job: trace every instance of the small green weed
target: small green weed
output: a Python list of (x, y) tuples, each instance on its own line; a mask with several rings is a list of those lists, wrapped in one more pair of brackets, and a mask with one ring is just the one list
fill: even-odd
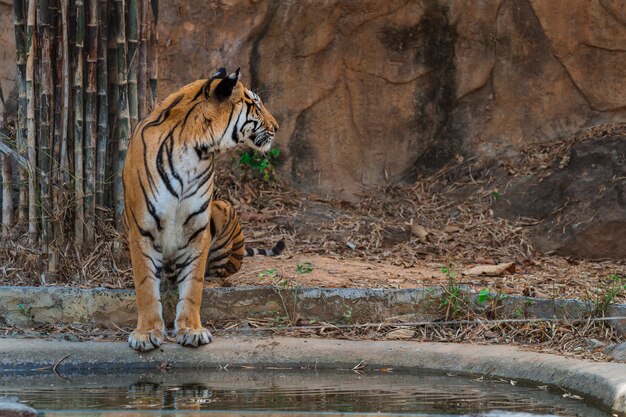
[(28, 306), (21, 303), (20, 302), (17, 306), (18, 311), (22, 314), (28, 318), (28, 320), (32, 322), (34, 320), (34, 316), (31, 314), (32, 308), (31, 306)]
[(479, 291), (477, 298), (477, 303), (480, 305), (484, 304), (489, 301), (494, 297), (491, 293), (490, 289), (484, 288)]
[(501, 301), (507, 298), (507, 295), (498, 292), (494, 294), (494, 290), (491, 288), (484, 288), (479, 291), (477, 298), (477, 303), (480, 305), (493, 301)]
[(263, 279), (260, 281), (274, 285), (280, 289), (287, 289), (292, 286), (290, 281), (286, 278), (279, 274), (276, 269), (267, 269), (257, 275)]
[(455, 279), (456, 275), (453, 265), (450, 264), (441, 268), (441, 272), (447, 277), (448, 281), (444, 289), (439, 307), (446, 310), (446, 320), (451, 317), (456, 318), (460, 317), (463, 309), (462, 305), (466, 305), (465, 300), (465, 296), (462, 294), (461, 289)]
[(352, 315), (352, 311), (350, 307), (348, 305), (344, 304), (342, 304), (343, 310), (344, 308), (343, 317), (343, 322), (346, 324), (352, 324), (352, 319), (353, 319)]
[(268, 283), (274, 286), (273, 290), (280, 298), (284, 311), (285, 315), (281, 316), (281, 320), (285, 320), (292, 324), (295, 322), (294, 312), (296, 307), (297, 301), (295, 290), (297, 289), (292, 281), (285, 277), (275, 269), (267, 269), (258, 274), (258, 275), (263, 283)]
[(499, 292), (495, 292), (492, 288), (484, 288), (479, 291), (477, 297), (476, 302), (479, 306), (483, 307), (483, 313), (487, 318), (492, 319), (496, 319), (498, 315), (499, 310), (501, 310), (503, 306), (502, 307), (501, 301), (505, 299), (507, 296)]
[(275, 269), (267, 269), (257, 275), (260, 277), (270, 279), (276, 278), (277, 274), (277, 270)]
[(441, 267), (441, 271), (449, 280), (454, 278), (456, 277), (456, 273), (454, 272), (454, 268), (452, 264), (447, 265), (449, 266), (445, 266)]
[(281, 329), (291, 325), (290, 317), (288, 316), (284, 316), (278, 315), (272, 319), (269, 323), (269, 326)]
[(626, 277), (620, 277), (616, 272), (606, 277), (610, 280), (610, 284), (606, 287), (596, 289), (594, 295), (589, 297), (594, 306), (592, 313), (595, 317), (605, 317), (608, 313), (611, 306), (614, 302), (615, 298), (626, 293)]
[(300, 275), (311, 273), (314, 269), (313, 263), (309, 262), (305, 262), (302, 264), (297, 264), (296, 267), (296, 273)]
[(239, 160), (239, 167), (250, 171), (252, 175), (262, 179), (268, 183), (275, 181), (276, 177), (276, 166), (280, 153), (279, 149), (275, 148), (266, 153), (262, 153), (255, 150), (247, 150), (242, 153)]

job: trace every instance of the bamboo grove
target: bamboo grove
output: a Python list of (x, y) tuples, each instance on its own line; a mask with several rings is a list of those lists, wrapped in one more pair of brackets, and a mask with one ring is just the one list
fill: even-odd
[(132, 129), (153, 107), (156, 100), (158, 45), (157, 31), (158, 7), (157, 0), (13, 0), (18, 92), (14, 134), (8, 134), (3, 114), (4, 100), (0, 95), (0, 157), (3, 191), (2, 223), (5, 236), (18, 230), (27, 231), (29, 242), (40, 244), (54, 268), (54, 250), (70, 241), (78, 247), (94, 245), (98, 218), (107, 217), (120, 227), (123, 204), (121, 169)]

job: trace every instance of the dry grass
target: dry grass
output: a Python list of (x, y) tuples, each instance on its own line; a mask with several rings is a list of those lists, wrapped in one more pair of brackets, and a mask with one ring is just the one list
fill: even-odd
[[(352, 340), (385, 340), (398, 339), (391, 334), (401, 329), (406, 332), (406, 336), (400, 339), (425, 342), (488, 344), (503, 344), (516, 345), (528, 350), (598, 361), (609, 360), (606, 348), (626, 341), (626, 339), (606, 323), (592, 320), (570, 321), (535, 321), (523, 323), (519, 322), (491, 322), (487, 320), (470, 323), (433, 323), (414, 325), (409, 323), (403, 324), (394, 321), (379, 323), (349, 325), (333, 323), (317, 322), (311, 326), (306, 320), (299, 320), (295, 323), (277, 321), (276, 317), (260, 318), (256, 317), (240, 321), (211, 322), (206, 324), (213, 334), (220, 335), (235, 334), (258, 335), (262, 336), (277, 335), (296, 337), (329, 338)], [(0, 335), (13, 337), (32, 338), (49, 337), (71, 341), (126, 341), (131, 328), (120, 328), (116, 331), (98, 329), (90, 326), (71, 325), (59, 326), (45, 325), (31, 328), (0, 327)], [(167, 342), (176, 343), (173, 337), (166, 337)]]
[[(450, 265), (458, 272), (456, 282), (474, 289), (489, 288), (498, 293), (556, 298), (594, 299), (613, 284), (608, 275), (626, 276), (626, 267), (623, 261), (592, 262), (542, 255), (535, 250), (527, 233), (533, 222), (504, 220), (494, 217), (492, 207), (507, 179), (502, 177), (544, 172), (555, 160), (567, 165), (566, 156), (575, 142), (605, 134), (626, 131), (623, 126), (603, 126), (569, 139), (540, 147), (529, 147), (520, 162), (486, 166), (459, 158), (456, 163), (427, 178), (421, 178), (411, 184), (383, 186), (365, 191), (359, 201), (352, 202), (329, 199), (292, 190), (279, 183), (270, 185), (235, 167), (228, 157), (222, 158), (217, 171), (220, 197), (230, 200), (239, 212), (248, 244), (265, 247), (282, 237), (287, 239), (288, 255), (271, 261), (277, 264), (291, 262), (289, 255), (304, 255), (315, 263), (315, 257), (332, 259), (338, 264), (351, 260), (368, 263), (374, 271), (386, 266), (402, 269), (413, 279), (417, 270), (431, 270)], [(342, 327), (327, 322), (314, 329), (301, 326), (304, 322), (286, 323), (277, 329), (275, 317), (250, 319), (243, 322), (210, 323), (217, 333), (261, 331), (309, 337), (332, 337), (354, 339), (385, 339), (391, 331), (407, 327), (412, 333), (412, 340), (522, 345), (532, 349), (604, 361), (603, 346), (625, 341), (608, 326), (596, 321), (560, 322), (435, 324), (408, 326), (390, 322), (368, 326)], [(46, 284), (86, 287), (132, 288), (131, 271), (123, 237), (117, 234), (109, 222), (110, 213), (100, 209), (99, 233), (94, 247), (77, 251), (70, 245), (59, 248), (59, 272), (57, 276), (46, 276), (46, 257), (38, 247), (26, 244), (26, 238), (16, 229), (11, 239), (5, 239), (0, 251), (0, 285), (42, 285), (42, 275)], [(66, 326), (29, 329), (2, 329), (7, 334), (33, 336), (51, 332), (72, 339), (125, 339), (128, 329), (112, 332), (80, 326)], [(460, 272), (477, 264), (515, 262), (516, 273), (499, 277), (463, 276)], [(259, 265), (249, 258), (235, 283), (265, 285), (271, 283), (259, 276)], [(403, 283), (381, 273), (379, 278), (368, 278), (363, 285), (385, 287), (402, 287)], [(421, 276), (418, 286), (442, 286), (447, 282), (444, 273)], [(314, 271), (297, 281), (297, 285), (320, 285)], [(623, 292), (613, 301), (626, 302)], [(331, 271), (337, 276), (354, 272)], [(322, 285), (333, 286), (333, 282), (325, 281)]]
[[(626, 275), (624, 262), (594, 262), (544, 256), (535, 251), (527, 233), (529, 224), (522, 221), (514, 222), (494, 217), (492, 209), (501, 179), (493, 171), (502, 167), (482, 167), (473, 161), (460, 160), (430, 177), (419, 179), (411, 185), (388, 185), (365, 192), (359, 201), (351, 202), (328, 199), (295, 191), (279, 184), (269, 185), (242, 171), (227, 157), (222, 157), (217, 171), (220, 197), (229, 199), (239, 211), (248, 244), (258, 246), (269, 245), (281, 237), (287, 238), (288, 254), (305, 254), (313, 260), (318, 256), (344, 260), (355, 259), (369, 263), (374, 270), (385, 265), (402, 267), (409, 276), (417, 269), (433, 270), (451, 264), (459, 273), (476, 264), (515, 262), (515, 274), (498, 277), (457, 276), (459, 283), (478, 289), (486, 287), (505, 294), (531, 295), (549, 298), (593, 298), (598, 290), (611, 285), (610, 274)], [(86, 287), (132, 288), (131, 271), (124, 240), (111, 225), (109, 211), (100, 208), (96, 246), (78, 251), (71, 245), (58, 247), (59, 265), (57, 277), (46, 274), (46, 257), (38, 246), (28, 245), (25, 237), (16, 230), (11, 239), (5, 239), (0, 251), (0, 285), (68, 285)], [(546, 161), (561, 159), (573, 142), (582, 139), (578, 137), (541, 150), (550, 157), (524, 159), (525, 174), (542, 169)], [(385, 287), (403, 286), (381, 273), (380, 282), (368, 280), (367, 285)], [(429, 276), (421, 284), (425, 286), (436, 286), (445, 283), (443, 274)], [(263, 284), (258, 276), (246, 276), (245, 284)], [(249, 259), (244, 263), (243, 272), (255, 270), (246, 266), (255, 262)], [(527, 155), (539, 153), (528, 150)]]
[(117, 232), (111, 223), (108, 210), (101, 208), (97, 217), (98, 231), (93, 247), (78, 248), (70, 242), (62, 242), (58, 237), (51, 243), (50, 248), (58, 257), (56, 274), (48, 271), (48, 254), (44, 253), (41, 246), (30, 244), (25, 230), (15, 227), (8, 238), (4, 238), (0, 247), (0, 285), (24, 285), (37, 286), (48, 285), (71, 286), (82, 288), (104, 287), (109, 288), (124, 288), (132, 286), (131, 270), (124, 237)]

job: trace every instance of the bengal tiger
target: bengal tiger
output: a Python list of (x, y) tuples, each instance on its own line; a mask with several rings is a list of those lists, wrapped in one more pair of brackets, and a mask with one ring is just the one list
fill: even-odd
[(206, 279), (217, 279), (221, 281), (222, 286), (226, 286), (226, 278), (234, 274), (240, 270), (244, 256), (253, 256), (257, 255), (270, 256), (276, 256), (281, 254), (285, 248), (285, 242), (281, 239), (270, 249), (257, 249), (244, 244), (244, 237), (237, 213), (232, 205), (225, 200), (217, 199), (212, 201), (210, 209), (211, 213), (210, 226), (211, 244), (205, 272)]
[[(281, 254), (286, 246), (283, 239), (279, 240), (271, 249), (258, 249), (245, 244), (244, 236), (236, 210), (229, 202), (219, 199), (213, 199), (210, 205), (210, 234), (211, 242), (205, 272), (205, 280), (218, 280), (222, 286), (230, 286), (225, 279), (239, 271), (242, 265), (243, 258), (259, 255), (266, 256), (276, 256)], [(176, 287), (176, 277), (174, 269), (162, 271), (160, 292), (169, 291)]]
[(185, 86), (165, 99), (135, 129), (129, 143), (122, 175), (124, 194), (124, 211), (138, 311), (137, 327), (129, 336), (129, 346), (140, 351), (153, 350), (161, 345), (165, 332), (158, 280), (164, 271), (174, 271), (179, 292), (174, 326), (176, 342), (182, 345), (195, 347), (211, 342), (213, 336), (201, 325), (200, 308), (206, 263), (211, 244), (210, 227), (210, 206), (214, 189), (214, 156), (218, 152), (244, 143), (262, 152), (269, 150), (279, 124), (264, 106), (260, 98), (239, 81), (239, 69), (227, 76), (225, 68), (221, 68), (210, 79), (196, 81)]

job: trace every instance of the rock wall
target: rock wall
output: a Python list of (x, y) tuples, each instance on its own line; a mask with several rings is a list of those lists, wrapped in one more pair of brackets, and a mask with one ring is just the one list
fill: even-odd
[[(12, 11), (12, 2), (0, 1), (0, 83), (3, 89), (4, 97), (8, 105), (10, 111), (15, 107), (13, 103), (9, 103), (10, 94), (14, 94), (16, 73), (15, 52), (15, 37), (13, 28)], [(13, 101), (16, 98), (12, 97)]]
[[(188, 82), (211, 74), (218, 66), (242, 67), (244, 81), (260, 94), (281, 125), (277, 140), (283, 156), (282, 171), (285, 177), (304, 190), (350, 198), (358, 195), (366, 186), (411, 179), (417, 174), (437, 169), (458, 154), (483, 158), (514, 158), (525, 144), (549, 142), (592, 125), (626, 120), (626, 4), (621, 0), (281, 0), (200, 0), (193, 2), (174, 0), (161, 3), (160, 18), (161, 59), (159, 96), (163, 97)], [(0, 56), (8, 54), (4, 36)], [(0, 2), (0, 18), (4, 19), (5, 4)]]
[(282, 125), (277, 141), (287, 158), (282, 171), (300, 187), (313, 191), (350, 196), (359, 192), (363, 186), (409, 179), (415, 174), (437, 168), (458, 154), (486, 157), (515, 157), (518, 149), (528, 143), (548, 142), (594, 124), (626, 121), (626, 7), (620, 0), (563, 0), (546, 2), (541, 0), (439, 1), (268, 1), (250, 2), (232, 0), (206, 6), (207, 13), (175, 1), (165, 6), (162, 32), (164, 36), (162, 92), (169, 92), (182, 83), (208, 73), (221, 64), (244, 67), (245, 78), (263, 97)]
[(527, 228), (537, 248), (543, 252), (578, 258), (626, 260), (626, 174), (626, 133), (605, 135), (601, 138), (574, 144), (561, 161), (536, 174), (516, 177), (502, 193), (493, 210), (497, 216), (512, 219), (525, 218), (528, 224)]

